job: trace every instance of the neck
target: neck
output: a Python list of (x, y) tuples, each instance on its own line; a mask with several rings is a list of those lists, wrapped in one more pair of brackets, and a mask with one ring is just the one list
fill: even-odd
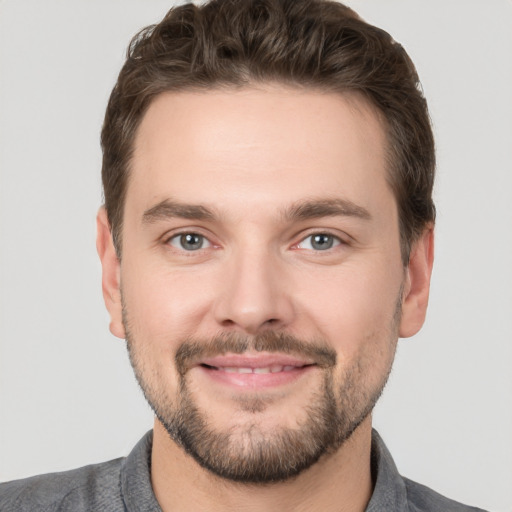
[(324, 456), (314, 465), (289, 481), (265, 485), (243, 484), (228, 481), (214, 475), (202, 467), (171, 440), (165, 429), (157, 419), (155, 423), (152, 453), (151, 479), (154, 492), (163, 512), (173, 512), (191, 510), (207, 510), (213, 512), (243, 511), (252, 512), (261, 512), (271, 510), (279, 510), (283, 512), (329, 511), (344, 512), (363, 512), (370, 499), (373, 487), (371, 478), (370, 461), (371, 439), (371, 417), (368, 417), (356, 430), (337, 452)]

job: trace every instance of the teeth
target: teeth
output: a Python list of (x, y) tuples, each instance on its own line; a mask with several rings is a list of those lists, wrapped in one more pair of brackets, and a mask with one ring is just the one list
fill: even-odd
[(266, 374), (270, 373), (270, 368), (266, 367), (267, 368), (254, 368), (253, 373), (258, 374)]
[(220, 367), (217, 369), (228, 373), (232, 373), (247, 374), (251, 373), (258, 374), (263, 374), (284, 372), (288, 372), (294, 370), (296, 366), (290, 366), (275, 365), (268, 367), (251, 368), (245, 367)]

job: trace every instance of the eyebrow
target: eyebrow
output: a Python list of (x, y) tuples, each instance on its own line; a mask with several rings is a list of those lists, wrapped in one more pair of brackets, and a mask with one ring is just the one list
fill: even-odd
[(201, 205), (187, 204), (181, 203), (167, 199), (165, 199), (156, 205), (150, 208), (143, 213), (142, 220), (143, 224), (149, 224), (161, 220), (165, 220), (171, 218), (180, 218), (192, 220), (213, 220), (215, 216), (211, 210)]
[[(369, 211), (363, 207), (345, 199), (335, 198), (337, 199), (325, 199), (301, 201), (284, 210), (283, 218), (290, 222), (297, 221), (301, 221), (324, 217), (343, 216), (354, 217), (366, 220), (372, 219)], [(193, 220), (214, 220), (216, 217), (212, 211), (203, 205), (186, 204), (168, 199), (166, 199), (148, 209), (143, 213), (142, 220), (143, 224), (150, 224), (160, 220), (164, 220), (172, 218), (179, 218)]]
[(326, 199), (302, 201), (294, 205), (284, 211), (284, 218), (290, 221), (300, 221), (324, 217), (341, 216), (353, 217), (365, 220), (370, 220), (371, 216), (370, 212), (362, 206), (357, 205), (351, 201), (339, 198), (333, 199)]

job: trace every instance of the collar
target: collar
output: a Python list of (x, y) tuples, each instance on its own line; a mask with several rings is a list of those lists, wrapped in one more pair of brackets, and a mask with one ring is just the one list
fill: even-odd
[[(161, 512), (161, 509), (152, 490), (150, 474), (151, 470), (151, 452), (153, 436), (153, 432), (149, 431), (137, 444), (129, 455), (124, 461), (121, 470), (121, 491), (126, 508), (130, 512), (144, 512), (148, 511)], [(407, 493), (405, 483), (398, 471), (389, 451), (377, 431), (372, 430), (371, 467), (372, 474), (375, 484), (373, 494), (365, 512), (381, 512), (385, 510), (392, 510), (396, 512), (404, 512), (408, 511), (407, 502)]]
[(372, 430), (371, 463), (371, 468), (374, 485), (374, 490), (365, 512), (381, 512), (384, 510), (392, 510), (395, 512), (405, 512), (408, 510), (407, 499), (407, 492), (405, 483), (398, 471), (390, 453), (379, 434), (376, 430)]

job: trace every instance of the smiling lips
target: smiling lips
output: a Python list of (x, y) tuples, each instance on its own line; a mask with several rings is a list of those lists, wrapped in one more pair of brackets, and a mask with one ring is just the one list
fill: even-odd
[(229, 373), (236, 373), (247, 374), (251, 373), (258, 374), (263, 374), (284, 372), (291, 371), (297, 368), (296, 366), (288, 365), (284, 366), (280, 365), (272, 365), (274, 366), (252, 368), (248, 367), (212, 367), (210, 368)]
[(316, 366), (314, 362), (283, 354), (257, 354), (253, 355), (247, 354), (240, 355), (230, 354), (205, 359), (200, 361), (198, 367), (204, 371), (209, 377), (218, 382), (238, 387), (248, 387), (253, 388), (264, 387), (266, 388), (286, 384), (300, 377), (312, 368)]

